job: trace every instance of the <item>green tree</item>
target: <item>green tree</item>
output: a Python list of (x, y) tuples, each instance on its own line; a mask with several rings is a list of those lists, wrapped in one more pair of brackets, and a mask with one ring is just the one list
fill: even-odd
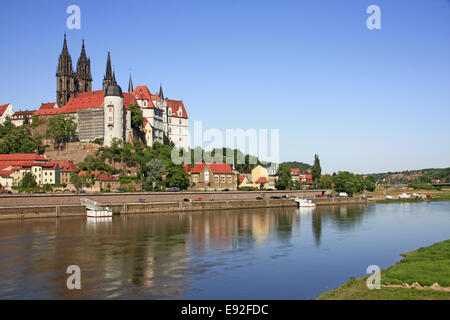
[(289, 189), (292, 187), (293, 183), (291, 176), (291, 169), (288, 165), (284, 164), (280, 164), (278, 168), (277, 176), (278, 178), (276, 184), (276, 188), (280, 190), (284, 190)]
[(299, 181), (296, 180), (294, 183), (294, 189), (296, 190), (300, 190), (301, 189), (301, 185)]
[(42, 137), (38, 136), (32, 137), (30, 129), (28, 126), (21, 126), (17, 127), (13, 126), (12, 128), (8, 129), (9, 132), (3, 137), (3, 141), (0, 142), (0, 153), (6, 154), (23, 153), (32, 153), (36, 151), (41, 151), (45, 148), (42, 144)]
[(134, 105), (129, 105), (129, 107), (131, 114), (131, 124), (132, 128), (139, 129), (141, 129), (142, 126), (144, 121), (144, 118), (140, 109), (140, 108)]
[(167, 174), (164, 181), (167, 187), (178, 187), (183, 190), (188, 188), (189, 186), (189, 178), (184, 168), (184, 166), (180, 166), (172, 164), (173, 165), (169, 166), (167, 170)]
[(70, 115), (61, 114), (50, 118), (46, 135), (48, 138), (52, 139), (56, 148), (60, 148), (65, 146), (65, 142), (66, 143), (71, 141), (75, 139), (77, 126), (75, 122), (75, 118)]
[(319, 157), (317, 154), (314, 157), (314, 162), (311, 173), (312, 173), (312, 179), (315, 186), (319, 183), (321, 176), (321, 169)]
[(341, 172), (340, 171), (337, 175), (333, 176), (333, 182), (335, 185), (335, 190), (338, 192), (344, 192), (353, 194), (357, 192), (358, 191), (357, 187), (357, 183), (355, 175), (349, 172), (345, 171)]
[(158, 184), (162, 181), (162, 175), (166, 173), (166, 169), (163, 164), (161, 160), (156, 158), (151, 160), (142, 168), (141, 169), (144, 175), (146, 183), (147, 189), (152, 188), (153, 183)]
[(368, 176), (364, 181), (365, 188), (366, 190), (371, 192), (375, 190), (375, 177), (373, 176)]
[(79, 175), (75, 172), (73, 172), (70, 177), (70, 181), (73, 186), (74, 184), (74, 186), (77, 190), (82, 188), (83, 186), (83, 181), (82, 176)]
[(38, 187), (38, 185), (32, 173), (30, 172), (26, 172), (23, 176), (20, 182), (19, 181), (19, 186), (23, 188), (33, 188)]
[(322, 177), (321, 177), (319, 182), (318, 184), (318, 188), (323, 189), (332, 189), (332, 177), (327, 175), (326, 175)]

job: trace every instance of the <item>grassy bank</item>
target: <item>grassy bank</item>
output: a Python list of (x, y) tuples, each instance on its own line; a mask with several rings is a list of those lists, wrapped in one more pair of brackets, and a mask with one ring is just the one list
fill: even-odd
[[(410, 189), (406, 190), (402, 189), (378, 190), (376, 192), (368, 193), (374, 197), (369, 199), (369, 201), (379, 203), (402, 202), (412, 202), (435, 201), (450, 201), (450, 189), (446, 188), (441, 190), (435, 190), (431, 191), (427, 190), (414, 190)], [(398, 196), (403, 193), (406, 193), (410, 195), (413, 193), (431, 195), (431, 198), (425, 199), (418, 199), (414, 198), (404, 199), (398, 199)], [(384, 193), (385, 193), (394, 197), (394, 199), (389, 200), (385, 199)]]
[(442, 287), (450, 287), (450, 240), (446, 240), (402, 255), (404, 257), (401, 261), (385, 270), (381, 270), (381, 279), (382, 287), (378, 290), (369, 290), (366, 285), (366, 281), (369, 275), (356, 279), (352, 277), (349, 281), (340, 287), (325, 293), (316, 299), (321, 300), (408, 300), (412, 299), (427, 300), (431, 299), (450, 300), (450, 292), (439, 291), (430, 289), (402, 288), (385, 287), (385, 285), (401, 285), (405, 283), (411, 285), (416, 282), (423, 286), (431, 286), (437, 282)]

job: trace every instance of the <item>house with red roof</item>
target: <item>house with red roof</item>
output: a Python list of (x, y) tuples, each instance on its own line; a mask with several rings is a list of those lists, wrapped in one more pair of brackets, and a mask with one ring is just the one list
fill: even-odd
[(206, 163), (204, 162), (202, 163), (198, 163), (192, 168), (185, 166), (185, 168), (189, 175), (190, 187), (191, 190), (216, 191), (227, 189), (230, 190), (237, 190), (237, 173), (232, 170), (231, 166), (228, 164)]
[(3, 104), (5, 105), (0, 105), (0, 124), (3, 124), (8, 116), (10, 119), (14, 113), (13, 108), (11, 104)]

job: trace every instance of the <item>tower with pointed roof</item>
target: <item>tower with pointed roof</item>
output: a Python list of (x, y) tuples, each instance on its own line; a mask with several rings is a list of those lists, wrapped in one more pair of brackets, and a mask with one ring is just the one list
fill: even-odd
[(67, 46), (66, 35), (64, 35), (64, 39), (63, 48), (59, 58), (56, 76), (57, 80), (57, 84), (56, 101), (59, 106), (65, 106), (70, 98), (75, 96), (74, 83), (74, 75), (71, 57), (68, 50)]
[(103, 90), (105, 93), (107, 88), (113, 81), (113, 76), (111, 63), (110, 52), (108, 52), (107, 63), (106, 67), (106, 71), (103, 82)]
[(90, 65), (90, 59), (87, 57), (85, 49), (84, 40), (83, 38), (81, 53), (77, 63), (77, 69), (75, 75), (74, 84), (75, 88), (74, 89), (75, 93), (85, 92), (92, 91), (92, 79)]
[(132, 80), (131, 73), (130, 74), (129, 80), (128, 93), (132, 94), (131, 93), (135, 90), (133, 88), (133, 84)]

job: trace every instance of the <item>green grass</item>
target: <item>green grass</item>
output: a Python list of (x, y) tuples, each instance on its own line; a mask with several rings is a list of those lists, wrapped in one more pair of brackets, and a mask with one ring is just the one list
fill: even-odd
[(376, 203), (382, 203), (403, 202), (423, 202), (424, 200), (431, 201), (450, 201), (450, 192), (442, 192), (438, 193), (431, 193), (432, 198), (426, 199), (417, 198), (401, 199), (396, 198), (394, 199), (389, 200), (385, 199), (379, 200), (375, 200)]
[[(437, 282), (442, 286), (450, 287), (450, 239), (425, 248), (421, 248), (417, 250), (401, 255), (406, 257), (392, 267), (381, 271), (381, 280), (382, 284), (401, 284), (405, 283), (412, 284), (416, 281), (423, 286), (429, 286)], [(416, 299), (423, 300), (450, 300), (450, 293), (446, 292), (431, 290), (424, 290), (401, 288), (389, 288), (383, 287), (378, 290), (369, 290), (366, 285), (368, 275), (358, 279), (352, 278), (346, 283), (340, 287), (325, 293), (317, 298), (319, 300), (406, 300)]]

